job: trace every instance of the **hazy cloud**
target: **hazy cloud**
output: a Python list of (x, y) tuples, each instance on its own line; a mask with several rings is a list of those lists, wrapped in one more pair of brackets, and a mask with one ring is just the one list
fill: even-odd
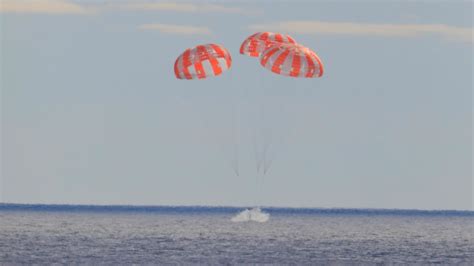
[(251, 25), (249, 28), (255, 31), (264, 30), (279, 31), (291, 33), (308, 34), (326, 34), (343, 35), (366, 36), (397, 37), (411, 37), (428, 34), (438, 35), (444, 38), (461, 41), (474, 42), (473, 37), (473, 28), (454, 27), (442, 24), (375, 24), (361, 23), (339, 22), (305, 21), (287, 21), (276, 23)]
[(57, 14), (88, 14), (106, 10), (115, 9), (140, 11), (166, 11), (192, 13), (208, 13), (245, 14), (258, 14), (262, 12), (255, 10), (249, 10), (239, 7), (216, 4), (174, 2), (120, 1), (105, 3), (95, 2), (84, 2), (68, 0), (0, 0), (0, 12), (21, 13), (34, 13)]
[(254, 13), (239, 7), (232, 7), (224, 5), (212, 4), (203, 4), (168, 2), (143, 2), (139, 3), (131, 2), (117, 5), (118, 8), (123, 9), (131, 10), (166, 11), (182, 12), (195, 13), (208, 13), (213, 12), (220, 13), (224, 13), (245, 14)]
[(64, 0), (0, 0), (0, 12), (17, 13), (33, 13), (56, 14), (88, 14), (95, 13), (95, 10), (79, 5), (79, 4)]
[(144, 24), (139, 26), (138, 29), (143, 30), (156, 30), (165, 33), (183, 35), (208, 35), (212, 34), (211, 30), (209, 28), (205, 27), (199, 27), (186, 25), (182, 25), (164, 24), (155, 23), (153, 24)]

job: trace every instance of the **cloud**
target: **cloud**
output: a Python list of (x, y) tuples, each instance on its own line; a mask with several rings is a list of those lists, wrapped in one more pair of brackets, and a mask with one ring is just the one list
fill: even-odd
[(364, 36), (397, 37), (413, 37), (428, 34), (438, 35), (438, 36), (449, 39), (470, 42), (474, 42), (473, 35), (474, 32), (472, 28), (455, 27), (442, 24), (375, 24), (361, 23), (339, 22), (305, 21), (288, 21), (277, 23), (252, 25), (248, 27), (255, 31), (279, 31), (291, 33), (308, 34), (322, 34)]
[(54, 14), (86, 14), (97, 13), (105, 10), (116, 9), (138, 11), (165, 11), (191, 13), (213, 13), (238, 14), (253, 15), (262, 13), (261, 11), (252, 9), (246, 9), (239, 7), (235, 7), (219, 4), (192, 3), (178, 2), (165, 2), (129, 1), (97, 3), (92, 2), (86, 5), (79, 1), (75, 2), (71, 0), (0, 0), (0, 12), (11, 13), (31, 13)]
[(95, 11), (75, 3), (69, 2), (65, 0), (0, 0), (0, 12), (5, 13), (31, 13), (54, 14), (88, 14), (95, 13)]
[(176, 12), (199, 13), (210, 13), (212, 12), (221, 13), (248, 14), (253, 12), (237, 7), (229, 7), (224, 5), (210, 4), (199, 4), (187, 3), (165, 2), (152, 3), (148, 2), (143, 2), (141, 3), (129, 3), (116, 5), (119, 9), (133, 10), (156, 11), (172, 11)]
[(170, 34), (187, 35), (211, 35), (212, 33), (210, 29), (206, 27), (200, 27), (185, 25), (162, 24), (154, 23), (156, 24), (144, 24), (139, 26), (138, 29), (143, 30), (156, 30), (161, 32)]

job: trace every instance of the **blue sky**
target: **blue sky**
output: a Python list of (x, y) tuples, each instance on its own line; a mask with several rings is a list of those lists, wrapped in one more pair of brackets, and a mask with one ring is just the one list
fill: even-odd
[[(257, 203), (268, 206), (451, 209), (472, 209), (472, 72), (473, 52), (472, 1), (274, 1), (191, 1), (187, 2), (143, 1), (20, 1), (2, 0), (0, 5), (1, 41), (1, 86), (2, 156), (0, 198), (1, 202), (175, 205), (251, 205)], [(274, 31), (289, 34), (298, 42), (316, 51), (325, 65), (325, 75), (318, 79), (294, 79), (278, 76), (262, 68), (255, 59), (238, 54), (240, 43), (255, 31)], [(205, 43), (218, 43), (227, 48), (234, 58), (231, 70), (216, 78), (197, 81), (176, 80), (173, 71), (174, 60), (186, 48)], [(258, 188), (256, 184), (254, 140), (261, 146), (263, 139), (272, 140), (268, 154), (276, 158)], [(235, 176), (231, 164), (238, 157), (240, 176)]]

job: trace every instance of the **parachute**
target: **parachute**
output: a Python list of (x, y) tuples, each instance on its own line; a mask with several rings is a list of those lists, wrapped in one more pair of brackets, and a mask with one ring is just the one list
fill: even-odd
[(304, 46), (297, 44), (275, 44), (265, 50), (264, 50), (260, 58), (260, 64), (265, 68), (277, 74), (293, 77), (307, 77), (305, 78), (321, 77), (324, 71), (322, 62), (315, 52)]
[(283, 43), (296, 44), (296, 42), (291, 36), (278, 33), (268, 32), (258, 32), (245, 39), (240, 48), (240, 54), (247, 55), (253, 57), (259, 57), (264, 50), (273, 45), (277, 43)]
[(185, 50), (176, 60), (174, 66), (174, 70), (176, 78), (181, 79), (203, 79), (212, 76), (217, 76), (223, 73), (223, 71), (230, 69), (232, 61), (230, 54), (224, 47), (216, 44), (204, 44)]

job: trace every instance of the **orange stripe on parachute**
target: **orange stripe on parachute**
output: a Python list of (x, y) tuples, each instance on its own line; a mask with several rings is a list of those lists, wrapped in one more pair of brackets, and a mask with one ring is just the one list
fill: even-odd
[(174, 67), (175, 76), (180, 79), (181, 79), (179, 72), (178, 66), (178, 62), (180, 57), (178, 57), (175, 62)]
[[(219, 75), (222, 73), (222, 69), (220, 66), (220, 64), (216, 57), (212, 56), (209, 55), (209, 60), (215, 76)], [(225, 53), (218, 45), (210, 44), (211, 47), (216, 51), (217, 55), (217, 57), (224, 57), (225, 59)]]
[(241, 45), (240, 48), (239, 52), (242, 54), (244, 53), (244, 49), (246, 42), (245, 40)]
[(295, 40), (290, 36), (284, 34), (269, 32), (257, 32), (246, 38), (243, 42), (240, 47), (240, 53), (246, 55), (253, 57), (259, 57), (265, 50), (269, 48), (273, 45), (281, 43), (289, 43), (296, 44)]
[(226, 61), (227, 68), (230, 68), (231, 66), (232, 59), (229, 53), (221, 48), (219, 45), (211, 44), (210, 44), (213, 49), (215, 50), (218, 55), (218, 57), (221, 57), (225, 59)]
[(192, 75), (190, 73), (188, 69), (188, 67), (192, 65), (191, 61), (190, 63), (190, 58), (189, 58), (191, 50), (189, 49), (187, 49), (183, 54), (183, 60), (182, 58), (183, 64), (183, 72), (185, 76), (186, 79), (192, 79)]
[(261, 45), (263, 41), (255, 38), (254, 38), (249, 41), (249, 45), (248, 52), (249, 50), (249, 55), (253, 57), (257, 57), (259, 56), (259, 52), (258, 49), (259, 45)]
[(319, 66), (319, 72), (318, 77), (321, 77), (323, 75), (324, 69), (322, 62), (320, 59), (317, 55), (318, 54), (313, 53), (313, 55), (317, 62)]
[(283, 43), (283, 41), (284, 43), (283, 38), (281, 34), (276, 34), (275, 36), (275, 40), (276, 42), (280, 42)]
[(289, 43), (296, 44), (296, 42), (293, 38), (288, 35), (286, 35), (287, 39), (288, 39)]
[(261, 61), (261, 65), (264, 66), (265, 66), (270, 57), (280, 49), (277, 47), (273, 48), (269, 48), (273, 50), (268, 51), (264, 56)]
[(269, 32), (265, 32), (263, 33), (259, 36), (260, 41), (261, 40), (265, 40), (264, 41), (268, 39), (270, 34)]
[(281, 72), (280, 66), (283, 64), (286, 58), (290, 52), (289, 50), (286, 50), (278, 56), (273, 65), (271, 70), (276, 73), (280, 74)]
[(301, 66), (301, 58), (300, 56), (295, 54), (293, 57), (292, 68), (291, 73), (290, 71), (290, 76), (294, 77), (298, 77), (299, 75), (300, 70)]
[(313, 61), (311, 57), (308, 53), (305, 53), (305, 57), (307, 61), (308, 69), (306, 74), (305, 77), (312, 77), (315, 70), (315, 66)]
[(202, 79), (206, 77), (206, 74), (202, 64), (202, 61), (207, 59), (208, 56), (206, 56), (207, 54), (206, 47), (201, 45), (196, 47), (197, 55), (197, 60), (195, 60), (194, 66), (196, 70), (197, 75), (199, 79)]
[(258, 52), (256, 52), (256, 46), (258, 43), (258, 38), (257, 40), (256, 36), (261, 33), (257, 32), (250, 36), (241, 44), (240, 51), (241, 54), (246, 54), (244, 53), (249, 52), (251, 57), (252, 56), (254, 57), (258, 56)]

